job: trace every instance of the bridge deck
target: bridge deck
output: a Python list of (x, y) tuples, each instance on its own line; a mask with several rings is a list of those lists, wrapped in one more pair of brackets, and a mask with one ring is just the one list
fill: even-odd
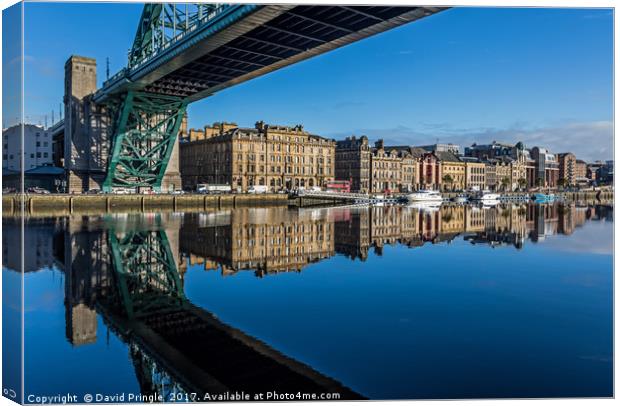
[(435, 13), (444, 9), (439, 7), (342, 6), (301, 6), (283, 5), (255, 6), (246, 5), (226, 8), (226, 15), (200, 27), (153, 57), (107, 82), (96, 96), (97, 102), (112, 94), (130, 89), (182, 97), (192, 101), (206, 97), (220, 90), (289, 65)]

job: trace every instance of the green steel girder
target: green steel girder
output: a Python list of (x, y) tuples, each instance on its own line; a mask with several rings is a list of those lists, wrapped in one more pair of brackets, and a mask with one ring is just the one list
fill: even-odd
[(151, 57), (177, 39), (179, 35), (192, 30), (198, 25), (217, 16), (219, 12), (230, 6), (221, 4), (191, 3), (182, 4), (178, 3), (148, 3), (144, 5), (140, 21), (129, 56), (128, 67), (132, 68)]
[(187, 102), (178, 97), (130, 91), (118, 101), (110, 105), (112, 115), (115, 119), (112, 131), (112, 151), (109, 158), (108, 172), (102, 188), (108, 192), (117, 187), (126, 188), (149, 187), (156, 191), (160, 191), (163, 178), (186, 110)]
[(117, 235), (113, 228), (107, 232), (112, 255), (112, 264), (117, 290), (118, 304), (128, 318), (143, 317), (182, 306), (186, 301), (183, 288), (165, 230), (149, 231), (130, 231)]

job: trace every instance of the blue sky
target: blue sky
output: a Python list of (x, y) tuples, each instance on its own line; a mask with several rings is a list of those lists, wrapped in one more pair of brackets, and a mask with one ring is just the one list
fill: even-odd
[[(571, 151), (586, 160), (613, 158), (613, 11), (606, 9), (455, 8), (345, 47), (226, 90), (190, 106), (189, 113), (190, 126), (197, 127), (219, 120), (234, 121), (243, 126), (251, 126), (258, 120), (280, 124), (303, 124), (311, 133), (338, 138), (352, 134), (367, 134), (372, 140), (383, 138), (389, 143), (417, 145), (439, 141), (464, 145), (495, 140), (509, 142), (524, 141), (527, 146), (548, 146), (555, 152)], [(111, 75), (125, 65), (142, 7), (138, 4), (94, 4), (26, 3), (25, 46), (26, 114), (31, 122), (43, 121), (44, 115), (58, 110), (63, 94), (64, 61), (73, 53), (97, 58), (99, 83), (105, 78), (105, 59), (109, 56)]]

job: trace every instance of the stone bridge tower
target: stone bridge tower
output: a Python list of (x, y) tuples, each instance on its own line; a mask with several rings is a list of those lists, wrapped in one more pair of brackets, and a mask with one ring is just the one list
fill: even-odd
[[(96, 59), (73, 55), (65, 62), (65, 88), (64, 103), (65, 107), (64, 164), (67, 181), (68, 193), (79, 193), (92, 189), (100, 189), (106, 176), (108, 163), (108, 156), (112, 143), (108, 130), (111, 125), (113, 118), (109, 117), (106, 108), (93, 102), (92, 96), (97, 89), (97, 68)], [(178, 160), (178, 136), (162, 182), (162, 190), (180, 189), (181, 183)]]

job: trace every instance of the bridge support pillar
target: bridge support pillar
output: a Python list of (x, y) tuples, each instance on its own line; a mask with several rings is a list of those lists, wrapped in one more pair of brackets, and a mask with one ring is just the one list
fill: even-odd
[(109, 160), (107, 176), (103, 185), (104, 191), (111, 191), (113, 187), (134, 188), (151, 188), (156, 191), (161, 191), (163, 179), (175, 146), (182, 121), (184, 117), (187, 103), (179, 97), (160, 95), (130, 91), (119, 101), (111, 106), (115, 118), (112, 142), (112, 149)]

